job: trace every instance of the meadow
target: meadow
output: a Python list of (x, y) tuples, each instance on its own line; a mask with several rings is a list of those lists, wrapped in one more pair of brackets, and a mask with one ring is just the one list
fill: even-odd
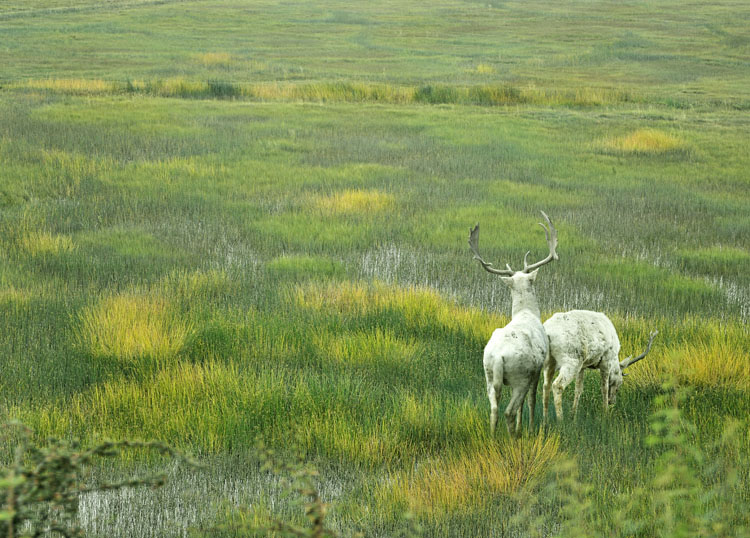
[[(333, 526), (344, 535), (398, 536), (411, 513), (425, 536), (675, 536), (679, 535), (742, 536), (748, 529), (750, 438), (750, 191), (748, 137), (750, 130), (750, 9), (745, 2), (469, 2), (317, 2), (14, 0), (0, 4), (0, 398), (0, 417), (23, 420), (39, 438), (161, 440), (193, 454), (205, 468), (169, 467), (170, 482), (159, 490), (128, 490), (82, 497), (80, 523), (90, 536), (211, 536), (220, 525), (251, 526), (274, 518), (301, 519), (301, 512), (282, 495), (279, 478), (260, 469), (256, 448), (260, 442), (284, 455), (298, 450), (321, 472), (317, 482)], [(634, 366), (608, 416), (600, 412), (598, 374), (589, 374), (578, 417), (511, 442), (504, 431), (490, 437), (481, 355), (491, 332), (509, 321), (510, 293), (473, 261), (467, 243), (470, 226), (480, 222), (482, 255), (500, 266), (547, 254), (539, 211), (549, 213), (558, 231), (560, 260), (540, 269), (536, 285), (543, 318), (573, 307), (604, 311), (619, 331), (624, 355), (640, 352), (654, 327), (660, 331), (648, 358)], [(168, 465), (167, 461), (138, 456), (91, 470), (97, 477)]]

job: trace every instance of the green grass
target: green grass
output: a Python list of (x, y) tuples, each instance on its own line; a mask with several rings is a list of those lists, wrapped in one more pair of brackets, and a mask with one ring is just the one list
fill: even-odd
[(45, 0), (26, 4), (6, 3), (0, 9), (7, 45), (0, 54), (7, 80), (66, 78), (119, 81), (183, 79), (203, 84), (210, 80), (236, 83), (284, 81), (403, 84), (424, 88), (420, 93), (429, 100), (451, 91), (446, 87), (495, 84), (569, 92), (624, 92), (678, 106), (712, 103), (747, 108), (748, 98), (744, 61), (750, 42), (745, 28), (749, 14), (745, 2), (732, 0), (687, 8), (677, 0), (654, 5), (648, 2), (594, 5), (583, 0), (552, 7), (546, 2), (484, 2), (444, 0), (428, 4), (390, 0), (373, 5), (335, 0), (298, 6), (268, 0), (248, 6), (236, 0), (145, 2), (91, 0), (64, 4)]
[[(661, 383), (671, 377), (692, 391), (681, 404), (687, 447), (700, 449), (708, 463), (694, 467), (703, 492), (711, 492), (750, 452), (745, 437), (730, 450), (715, 444), (731, 418), (747, 422), (750, 369), (750, 182), (747, 176), (748, 9), (741, 1), (695, 6), (678, 2), (610, 4), (521, 2), (322, 2), (295, 6), (279, 2), (60, 2), (46, 1), (0, 5), (2, 78), (0, 100), (0, 415), (22, 418), (42, 436), (80, 437), (88, 444), (106, 436), (160, 439), (199, 454), (208, 468), (192, 474), (176, 470), (168, 492), (83, 500), (85, 526), (94, 535), (133, 535), (127, 516), (159, 537), (171, 526), (208, 526), (235, 504), (264, 505), (288, 516), (291, 508), (251, 454), (258, 437), (282, 452), (295, 443), (321, 470), (321, 490), (337, 529), (391, 536), (403, 526), (402, 512), (412, 511), (429, 536), (479, 536), (499, 532), (553, 536), (566, 522), (558, 497), (546, 491), (546, 472), (572, 458), (592, 511), (587, 525), (605, 535), (620, 533), (615, 513), (630, 492), (650, 507), (662, 498), (650, 480), (666, 449), (648, 439)], [(514, 443), (490, 438), (480, 354), (492, 330), (510, 319), (508, 290), (473, 261), (467, 243), (469, 227), (481, 222), (481, 254), (500, 266), (547, 255), (539, 209), (550, 215), (559, 231), (559, 261), (540, 270), (536, 287), (544, 317), (573, 307), (604, 311), (614, 320), (625, 355), (641, 350), (654, 327), (661, 331), (649, 357), (634, 367), (610, 415), (601, 415), (597, 375), (587, 376), (578, 420)], [(656, 508), (631, 513), (653, 522), (640, 535), (659, 536)], [(738, 472), (734, 501), (747, 501), (747, 468)], [(141, 459), (95, 471), (116, 475)]]

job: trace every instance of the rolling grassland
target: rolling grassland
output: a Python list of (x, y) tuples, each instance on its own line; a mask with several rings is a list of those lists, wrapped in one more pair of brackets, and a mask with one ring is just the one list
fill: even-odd
[[(81, 498), (81, 524), (91, 536), (250, 536), (215, 526), (263, 524), (273, 518), (303, 521), (302, 511), (283, 496), (280, 478), (261, 470), (255, 449), (260, 441), (283, 456), (297, 449), (321, 472), (317, 482), (333, 527), (344, 535), (395, 536), (405, 530), (409, 512), (426, 536), (741, 535), (748, 530), (750, 439), (750, 234), (748, 8), (743, 2), (689, 3), (395, 2), (93, 1), (47, 1), (0, 5), (0, 396), (0, 415), (26, 422), (39, 437), (80, 438), (84, 444), (107, 438), (156, 439), (189, 451), (206, 465), (201, 469), (171, 467), (165, 488), (102, 493)], [(633, 367), (609, 415), (601, 414), (598, 374), (588, 375), (578, 417), (511, 441), (504, 432), (490, 437), (481, 355), (491, 331), (509, 322), (510, 295), (502, 283), (476, 266), (467, 245), (469, 228), (480, 221), (482, 255), (502, 265), (547, 254), (538, 210), (549, 213), (558, 230), (560, 260), (541, 269), (536, 285), (543, 319), (557, 311), (582, 308), (605, 311), (618, 330), (624, 355), (640, 352), (653, 328), (660, 330), (650, 356)], [(91, 471), (111, 478), (169, 463), (137, 455)]]

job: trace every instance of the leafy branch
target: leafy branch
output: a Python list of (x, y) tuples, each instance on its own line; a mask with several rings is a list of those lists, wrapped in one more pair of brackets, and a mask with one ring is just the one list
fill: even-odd
[(15, 445), (11, 464), (1, 470), (0, 485), (0, 500), (4, 508), (0, 513), (0, 534), (8, 538), (24, 536), (33, 537), (54, 534), (69, 538), (82, 537), (82, 531), (76, 524), (80, 497), (82, 494), (142, 486), (158, 487), (166, 483), (166, 475), (161, 472), (114, 482), (103, 482), (92, 485), (85, 485), (85, 470), (101, 458), (114, 458), (129, 450), (149, 451), (195, 467), (200, 465), (183, 453), (161, 442), (146, 442), (129, 440), (115, 441), (106, 441), (91, 448), (83, 449), (78, 441), (67, 441), (51, 438), (42, 446), (36, 446), (32, 441), (32, 431), (20, 422), (14, 421), (3, 425), (0, 440)]

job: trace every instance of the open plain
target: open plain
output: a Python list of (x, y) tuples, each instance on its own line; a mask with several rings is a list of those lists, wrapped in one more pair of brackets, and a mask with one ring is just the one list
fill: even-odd
[[(342, 535), (393, 536), (419, 530), (425, 536), (746, 536), (750, 525), (750, 438), (750, 5), (745, 1), (477, 1), (89, 0), (9, 0), (0, 6), (0, 414), (33, 427), (39, 442), (52, 436), (92, 443), (105, 438), (159, 439), (195, 455), (205, 466), (196, 470), (140, 455), (90, 470), (94, 476), (116, 476), (167, 466), (170, 481), (160, 490), (133, 489), (82, 497), (79, 522), (89, 536), (244, 536), (273, 519), (304, 522), (303, 511), (283, 495), (279, 477), (260, 470), (256, 448), (260, 441), (283, 457), (294, 448), (318, 468), (317, 486), (330, 510), (326, 522)], [(482, 223), (482, 255), (500, 267), (547, 255), (539, 210), (551, 215), (559, 234), (559, 260), (541, 270), (535, 285), (543, 320), (560, 311), (583, 308), (607, 313), (618, 332), (624, 356), (642, 351), (652, 330), (660, 331), (648, 358), (633, 366), (610, 413), (601, 412), (598, 373), (588, 374), (578, 414), (554, 421), (511, 442), (503, 426), (491, 437), (481, 353), (492, 331), (510, 320), (510, 293), (473, 261), (467, 242), (470, 226)]]

